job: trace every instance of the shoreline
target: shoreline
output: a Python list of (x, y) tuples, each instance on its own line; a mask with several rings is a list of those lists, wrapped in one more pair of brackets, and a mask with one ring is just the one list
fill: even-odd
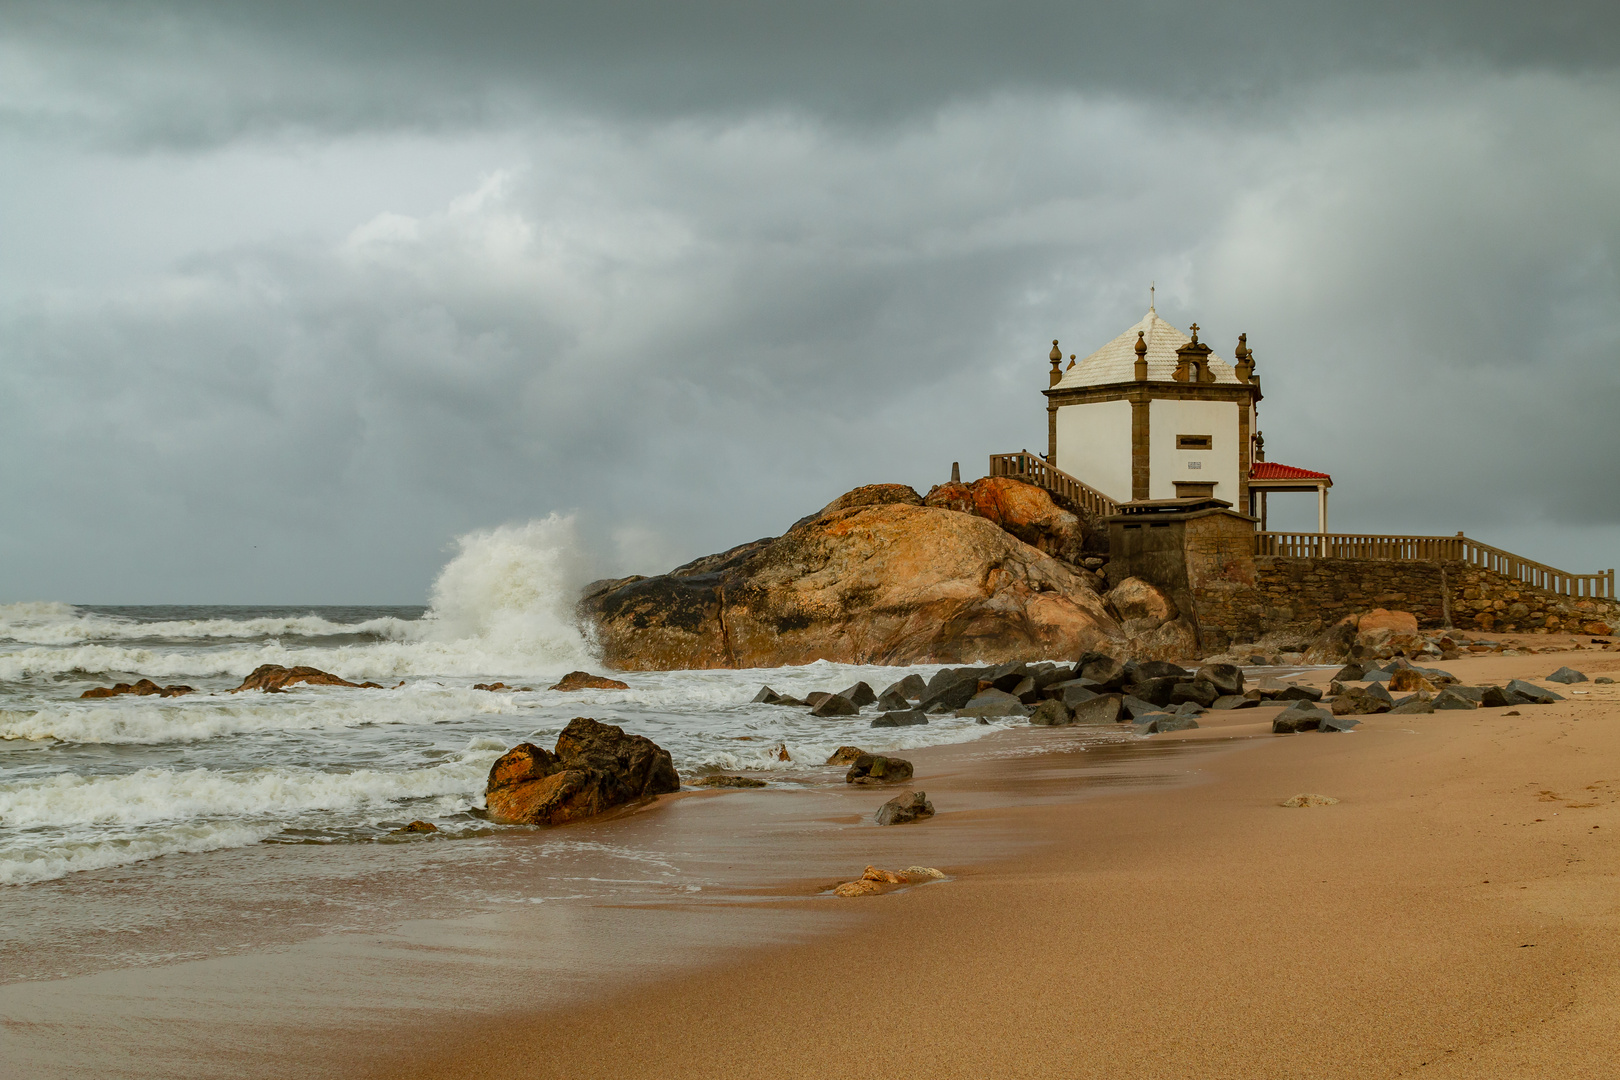
[[(350, 1055), (345, 1066), (363, 1077), (834, 1076), (853, 1067), (909, 1063), (941, 1076), (1526, 1076), (1595, 1077), (1612, 1075), (1615, 989), (1620, 988), (1620, 726), (1620, 690), (1582, 683), (1551, 706), (1367, 718), (1354, 733), (1245, 738), (1248, 718), (1182, 736), (1255, 751), (1205, 757), (1207, 782), (990, 812), (1052, 842), (956, 874), (947, 882), (847, 902), (861, 914), (852, 926), (802, 942), (781, 943), (589, 1002), (544, 1011), (518, 1007), (402, 1033), (389, 1054)], [(1554, 666), (1542, 656), (1494, 656), (1446, 664), (1465, 680), (1545, 676)], [(1304, 791), (1340, 798), (1335, 806), (1288, 810), (1279, 802)], [(1593, 675), (1613, 673), (1620, 659), (1587, 654), (1578, 665)]]
[[(1620, 798), (1620, 744), (1602, 719), (1620, 716), (1618, 688), (1581, 684), (1567, 702), (1522, 710), (1370, 717), (1351, 735), (1270, 735), (1271, 708), (1210, 715), (1202, 728), (1123, 744), (1087, 744), (1085, 729), (1018, 729), (911, 753), (920, 775), (909, 787), (689, 794), (597, 829), (575, 826), (507, 844), (486, 877), (520, 888), (534, 867), (511, 853), (570, 836), (703, 855), (722, 890), (523, 907), (421, 905), (407, 880), (365, 926), (208, 960), (0, 986), (11, 1061), (51, 1061), (50, 1077), (98, 1067), (131, 1076), (822, 1076), (848, 1068), (861, 1046), (890, 1047), (946, 1075), (1397, 1075), (1440, 1041), (1539, 1021), (1535, 1009), (1569, 989), (1548, 971), (1581, 962), (1613, 980), (1620, 961), (1572, 952), (1572, 929), (1550, 936), (1507, 897), (1494, 911), (1458, 873), (1468, 854), (1516, 865), (1507, 891), (1561, 895), (1535, 857), (1544, 845), (1525, 820), (1501, 842), (1462, 827), (1527, 797), (1504, 779), (1544, 763), (1538, 789), (1562, 791), (1560, 752), (1599, 773), (1611, 763)], [(1481, 655), (1445, 665), (1468, 681), (1544, 675), (1566, 660), (1596, 676), (1620, 659), (1589, 653), (1579, 657)], [(946, 881), (848, 901), (818, 894), (873, 863), (893, 870), (919, 862), (948, 872)], [(1577, 845), (1613, 886), (1620, 861), (1605, 841), (1620, 823), (1605, 795), (1598, 804), (1560, 812), (1592, 819)], [(927, 790), (941, 813), (920, 825), (855, 828), (885, 799), (906, 788)], [(1524, 956), (1505, 961), (1480, 942), (1506, 932), (1537, 934)], [(1306, 790), (1341, 798), (1338, 806), (1286, 811), (1276, 803)], [(79, 1035), (67, 1060), (29, 1057)], [(730, 827), (735, 835), (705, 850), (691, 845)], [(1424, 994), (1444, 986), (1442, 1016)], [(1450, 835), (1456, 849), (1433, 850), (1433, 835)], [(1434, 940), (1463, 927), (1460, 946)]]

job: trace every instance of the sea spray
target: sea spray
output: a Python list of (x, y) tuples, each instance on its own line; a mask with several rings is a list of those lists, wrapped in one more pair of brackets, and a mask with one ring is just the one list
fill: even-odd
[(574, 613), (579, 591), (589, 578), (589, 562), (579, 541), (574, 518), (553, 513), (543, 519), (476, 532), (458, 538), (458, 553), (443, 569), (432, 587), (430, 608), (423, 620), (424, 635), (433, 642), (476, 641), (487, 656), (511, 658), (504, 671), (543, 670), (594, 663), (592, 651)]

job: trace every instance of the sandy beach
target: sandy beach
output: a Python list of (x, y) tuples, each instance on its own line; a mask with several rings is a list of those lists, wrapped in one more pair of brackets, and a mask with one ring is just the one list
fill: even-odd
[[(1620, 930), (1620, 688), (1584, 682), (1553, 706), (1367, 718), (1352, 735), (1269, 735), (1269, 711), (1225, 714), (1188, 737), (1226, 742), (1199, 761), (1200, 782), (1041, 805), (952, 813), (948, 787), (933, 784), (942, 813), (919, 828), (943, 837), (990, 816), (1044, 841), (1008, 859), (947, 869), (949, 881), (841, 903), (860, 912), (857, 924), (795, 943), (755, 948), (724, 962), (563, 1008), (527, 1010), (515, 984), (510, 1006), (486, 1017), (415, 1026), (345, 1055), (345, 1070), (376, 1077), (822, 1077), (881, 1069), (949, 1076), (1087, 1077), (1612, 1076), (1617, 1045)], [(1566, 661), (1595, 676), (1620, 670), (1620, 655), (1593, 653), (1471, 657), (1444, 665), (1466, 682), (1544, 676)], [(1332, 806), (1293, 810), (1278, 804), (1305, 791), (1340, 799)], [(871, 849), (850, 848), (849, 876), (858, 876)]]

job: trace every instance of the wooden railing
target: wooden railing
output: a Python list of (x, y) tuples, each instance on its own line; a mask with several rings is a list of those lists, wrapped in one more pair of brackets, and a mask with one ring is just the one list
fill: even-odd
[(1397, 536), (1344, 534), (1262, 532), (1256, 533), (1256, 553), (1260, 555), (1413, 561), (1461, 561), (1559, 595), (1615, 599), (1615, 570), (1590, 574), (1572, 574), (1472, 540), (1460, 534), (1453, 537)]
[(1105, 516), (1117, 513), (1119, 504), (1101, 492), (1053, 466), (1037, 455), (1025, 452), (1007, 454), (991, 455), (989, 475), (1012, 477), (1028, 481), (1067, 498), (1096, 515)]

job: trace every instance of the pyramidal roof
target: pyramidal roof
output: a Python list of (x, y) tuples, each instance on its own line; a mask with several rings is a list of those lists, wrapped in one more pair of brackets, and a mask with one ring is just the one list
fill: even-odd
[[(1191, 341), (1190, 336), (1166, 322), (1151, 307), (1142, 320), (1067, 370), (1055, 388), (1082, 387), (1134, 381), (1136, 355), (1135, 348), (1139, 332), (1144, 332), (1147, 349), (1148, 377), (1150, 381), (1171, 381), (1178, 362), (1176, 350)], [(1207, 365), (1218, 383), (1235, 384), (1239, 382), (1230, 363), (1218, 354), (1211, 352)]]

